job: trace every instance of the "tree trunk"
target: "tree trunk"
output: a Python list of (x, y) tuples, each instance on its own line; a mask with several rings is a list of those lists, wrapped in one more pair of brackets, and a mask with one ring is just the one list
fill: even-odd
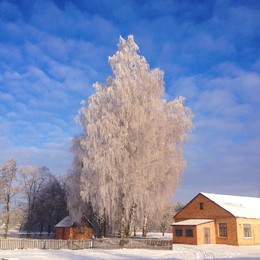
[(165, 234), (165, 229), (167, 228), (163, 227), (161, 228), (162, 236), (166, 235)]
[(135, 225), (134, 230), (134, 237), (136, 237), (136, 235), (137, 227)]
[(48, 237), (50, 235), (52, 228), (51, 224), (49, 222), (48, 227)]
[(136, 205), (137, 207), (136, 203), (133, 203), (131, 208), (129, 220), (128, 231), (127, 233), (128, 237), (132, 237), (131, 236), (134, 231), (135, 217), (135, 215)]
[(143, 224), (142, 237), (146, 237), (148, 232), (148, 218), (147, 214), (144, 215)]
[(28, 201), (28, 210), (27, 215), (28, 213), (27, 218), (27, 237), (29, 237), (29, 233), (31, 233), (31, 227), (32, 223), (31, 225), (32, 220), (32, 216), (31, 209), (32, 211), (31, 203), (31, 199), (29, 196)]
[(99, 217), (97, 221), (98, 227), (98, 236), (97, 234), (98, 238), (102, 238), (103, 234), (102, 235), (103, 230), (102, 232), (103, 223), (102, 225), (102, 219), (100, 218)]
[(7, 197), (6, 200), (7, 198), (6, 205), (6, 215), (5, 228), (5, 232), (4, 237), (7, 238), (9, 229), (10, 219), (10, 196), (9, 193)]
[(108, 224), (107, 217), (105, 209), (104, 212), (102, 216), (101, 217), (95, 216), (97, 217), (98, 231), (98, 236), (99, 238), (103, 238), (106, 237), (108, 229)]
[(28, 214), (27, 221), (27, 237), (31, 236), (29, 234), (31, 233), (32, 225), (32, 219), (30, 211), (30, 209)]
[(40, 226), (40, 232), (42, 235), (44, 224), (44, 223), (45, 222), (41, 221)]
[(126, 237), (126, 233), (125, 218), (125, 208), (123, 202), (121, 208), (121, 213), (120, 228), (120, 237), (124, 239)]
[(106, 237), (107, 230), (107, 226), (106, 213), (105, 208), (104, 211), (102, 219), (102, 225), (101, 229), (102, 227), (102, 232), (101, 232), (103, 237)]

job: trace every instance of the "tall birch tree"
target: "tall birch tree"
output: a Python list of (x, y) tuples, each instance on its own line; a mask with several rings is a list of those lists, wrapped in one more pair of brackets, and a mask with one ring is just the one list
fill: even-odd
[(84, 131), (83, 135), (74, 138), (73, 149), (75, 158), (73, 173), (78, 176), (81, 200), (91, 203), (94, 210), (100, 214), (106, 214), (112, 231), (120, 230), (121, 236), (130, 235), (135, 225), (143, 225), (144, 236), (146, 234), (148, 218), (159, 217), (163, 210), (170, 203), (175, 190), (180, 181), (181, 176), (185, 163), (182, 155), (183, 143), (192, 127), (190, 109), (183, 105), (184, 98), (180, 97), (168, 102), (163, 99), (164, 93), (164, 73), (159, 69), (151, 70), (144, 57), (138, 55), (139, 48), (134, 41), (133, 35), (126, 40), (120, 36), (117, 53), (108, 59), (113, 73), (112, 77), (108, 77), (105, 87), (99, 83), (93, 84), (96, 91), (88, 100), (82, 102), (83, 106), (80, 111), (77, 120), (81, 125)]

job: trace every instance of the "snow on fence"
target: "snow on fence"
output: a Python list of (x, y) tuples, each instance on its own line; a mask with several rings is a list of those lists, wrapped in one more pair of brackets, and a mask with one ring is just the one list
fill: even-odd
[(26, 239), (10, 238), (8, 239), (0, 239), (0, 250), (26, 249), (69, 249), (73, 250), (80, 249), (89, 249), (93, 248), (106, 249), (131, 248), (139, 248), (162, 249), (172, 249), (172, 240), (148, 239), (131, 239), (109, 238), (98, 239), (80, 240), (66, 240), (44, 239)]

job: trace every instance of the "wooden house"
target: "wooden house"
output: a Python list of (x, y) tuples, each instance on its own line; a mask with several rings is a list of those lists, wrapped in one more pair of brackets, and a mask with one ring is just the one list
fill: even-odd
[(80, 225), (76, 224), (73, 222), (71, 217), (67, 216), (55, 226), (55, 239), (62, 239), (67, 240), (69, 239), (84, 240), (92, 238), (93, 232), (93, 226), (89, 220), (85, 218), (82, 218), (82, 221)]
[(246, 245), (260, 245), (260, 198), (224, 195), (205, 193), (199, 193), (196, 197), (191, 200), (183, 209), (174, 216), (174, 223), (172, 223), (173, 243), (192, 244), (211, 244)]

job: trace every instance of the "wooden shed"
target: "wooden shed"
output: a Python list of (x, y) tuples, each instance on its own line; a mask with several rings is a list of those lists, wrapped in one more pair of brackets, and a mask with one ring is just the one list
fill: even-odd
[(216, 244), (243, 245), (260, 245), (260, 198), (236, 196), (225, 195), (206, 193), (199, 193), (196, 197), (191, 200), (183, 209), (174, 216), (175, 222), (171, 224), (173, 236), (173, 243), (194, 244)]
[(55, 239), (62, 239), (66, 240), (71, 239), (84, 240), (92, 238), (93, 232), (93, 226), (89, 220), (87, 218), (83, 217), (80, 225), (74, 223), (71, 217), (67, 216), (55, 226)]

